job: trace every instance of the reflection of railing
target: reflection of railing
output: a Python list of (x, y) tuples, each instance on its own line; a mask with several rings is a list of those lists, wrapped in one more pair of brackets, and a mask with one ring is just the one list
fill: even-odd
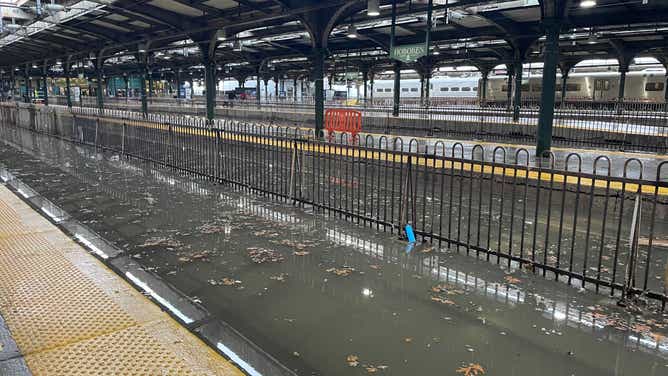
[(228, 182), (241, 187), (315, 208), (387, 231), (398, 232), (409, 221), (423, 240), (478, 255), (494, 262), (518, 262), (547, 277), (565, 279), (567, 283), (610, 289), (611, 293), (619, 292), (624, 285), (625, 265), (630, 248), (629, 238), (634, 200), (639, 197), (643, 213), (637, 238), (641, 240), (631, 284), (633, 293), (641, 293), (666, 302), (663, 270), (667, 259), (668, 227), (666, 223), (668, 189), (663, 162), (650, 177), (639, 159), (628, 159), (620, 176), (610, 176), (611, 162), (605, 157), (596, 158), (591, 169), (583, 169), (583, 159), (577, 154), (568, 154), (560, 170), (553, 154), (534, 166), (529, 165), (528, 151), (519, 148), (511, 158), (503, 147), (489, 151), (477, 145), (467, 152), (461, 144), (454, 144), (446, 154), (445, 143), (423, 144), (411, 139), (406, 146), (403, 139), (367, 138), (361, 147), (346, 143), (346, 137), (332, 143), (313, 138), (312, 131), (219, 120), (210, 125), (200, 118), (151, 114), (146, 118), (139, 114), (114, 110), (99, 112), (86, 110), (45, 112), (13, 106), (0, 106), (0, 115), (5, 126), (19, 126), (150, 161), (212, 180)]

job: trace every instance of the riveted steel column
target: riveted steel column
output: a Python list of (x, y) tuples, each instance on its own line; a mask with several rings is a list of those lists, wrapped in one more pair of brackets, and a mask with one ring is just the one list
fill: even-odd
[(43, 93), (44, 105), (47, 105), (48, 107), (48, 78), (46, 72), (43, 77)]
[(141, 100), (141, 104), (142, 112), (146, 118), (148, 112), (148, 105), (146, 87), (147, 74), (147, 70), (146, 66), (143, 66), (142, 68), (140, 80)]
[(520, 115), (522, 95), (522, 86), (523, 66), (523, 62), (520, 60), (515, 62), (515, 80), (514, 89), (513, 112), (513, 121), (519, 121)]
[(212, 122), (215, 116), (215, 92), (216, 90), (215, 63), (212, 59), (207, 57), (204, 62), (205, 70), (205, 79), (206, 101), (206, 115), (209, 122)]
[(487, 102), (487, 93), (488, 81), (489, 71), (486, 70), (481, 72), (482, 74), (482, 79), (480, 91), (481, 91), (481, 103), (484, 107), (485, 106)]
[(315, 85), (315, 91), (314, 95), (315, 103), (315, 135), (319, 138), (323, 136), (324, 122), (324, 68), (325, 50), (322, 48), (314, 48), (313, 71), (313, 77)]
[(624, 101), (625, 91), (625, 87), (626, 75), (629, 69), (629, 65), (627, 64), (621, 63), (619, 66), (620, 77), (619, 81), (618, 102), (620, 106), (620, 108)]
[(392, 115), (395, 117), (399, 116), (400, 104), (400, 91), (401, 69), (401, 63), (397, 61), (394, 64), (394, 86), (393, 111)]
[(103, 80), (102, 68), (98, 66), (96, 69), (97, 85), (97, 90), (96, 90), (98, 109), (103, 111), (104, 107), (103, 88), (104, 85)]
[(567, 86), (567, 81), (569, 76), (569, 72), (567, 71), (562, 74), (562, 86), (560, 102), (560, 106), (564, 106), (566, 98)]
[(541, 101), (537, 134), (537, 142), (536, 155), (541, 156), (551, 149), (553, 123), (554, 115), (556, 83), (556, 73), (559, 56), (559, 40), (560, 22), (553, 20), (545, 20), (546, 36), (542, 82)]
[(64, 70), (66, 87), (66, 96), (67, 104), (68, 108), (72, 108), (71, 90), (70, 77), (70, 72), (69, 61), (68, 61)]
[(364, 85), (363, 88), (363, 96), (365, 107), (367, 102), (368, 96), (368, 91), (367, 87), (368, 83), (368, 73), (369, 73), (367, 69), (366, 69), (362, 71)]

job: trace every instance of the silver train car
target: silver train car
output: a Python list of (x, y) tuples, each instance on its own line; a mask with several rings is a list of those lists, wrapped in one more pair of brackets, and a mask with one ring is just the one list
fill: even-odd
[[(569, 101), (579, 101), (612, 102), (617, 100), (619, 89), (619, 73), (613, 72), (593, 72), (591, 73), (572, 73), (567, 80), (565, 99)], [(664, 102), (666, 97), (666, 80), (664, 72), (660, 70), (647, 69), (642, 71), (632, 71), (627, 73), (625, 87), (625, 100), (637, 102), (655, 103)], [(445, 101), (449, 99), (480, 99), (482, 80), (478, 74), (468, 77), (436, 77), (430, 80), (430, 97), (432, 102)], [(508, 79), (505, 75), (489, 76), (486, 101), (495, 102), (502, 102), (508, 99)], [(523, 100), (539, 100), (542, 88), (542, 75), (533, 75), (524, 79), (521, 87)], [(417, 102), (420, 97), (420, 79), (406, 79), (401, 81), (401, 98), (404, 103)], [(393, 97), (394, 85), (393, 80), (378, 80), (374, 82), (373, 95), (375, 101), (391, 101)], [(561, 75), (557, 74), (556, 99), (560, 102), (562, 87)]]
[[(615, 72), (597, 72), (593, 73), (573, 73), (567, 78), (565, 98), (568, 101), (581, 101), (610, 102), (618, 100), (620, 74)], [(666, 79), (663, 71), (644, 70), (628, 72), (626, 76), (624, 99), (630, 101), (637, 102), (656, 103), (665, 101)], [(508, 96), (508, 76), (493, 76), (488, 79), (487, 101), (506, 101)], [(521, 87), (523, 100), (539, 100), (542, 88), (542, 76), (534, 75), (522, 81)], [(562, 84), (561, 75), (557, 76), (557, 101), (561, 101)]]

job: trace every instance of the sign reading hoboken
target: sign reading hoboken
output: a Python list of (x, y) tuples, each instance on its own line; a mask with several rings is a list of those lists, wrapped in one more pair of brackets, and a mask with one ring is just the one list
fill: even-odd
[(426, 43), (421, 43), (419, 44), (403, 45), (397, 46), (393, 46), (390, 54), (390, 58), (406, 63), (411, 63), (417, 61), (421, 57), (426, 56), (428, 53)]

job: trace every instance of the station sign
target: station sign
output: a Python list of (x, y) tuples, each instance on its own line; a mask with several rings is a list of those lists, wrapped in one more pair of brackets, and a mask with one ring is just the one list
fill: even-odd
[(418, 44), (403, 45), (397, 46), (393, 46), (390, 53), (390, 58), (406, 63), (411, 63), (416, 62), (419, 58), (427, 55), (428, 51), (426, 43), (420, 43)]

